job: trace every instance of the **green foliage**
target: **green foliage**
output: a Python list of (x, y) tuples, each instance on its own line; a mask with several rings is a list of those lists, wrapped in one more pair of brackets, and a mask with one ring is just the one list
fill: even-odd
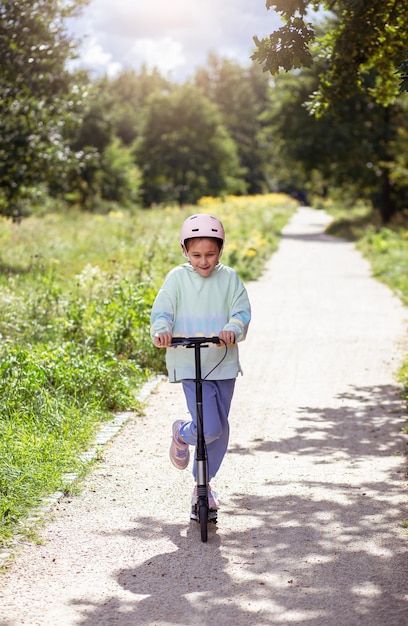
[(157, 203), (175, 202), (179, 204), (194, 203), (203, 195), (217, 195), (246, 191), (239, 177), (241, 174), (235, 145), (222, 123), (222, 118), (216, 106), (212, 103), (195, 86), (185, 85), (174, 89), (170, 94), (157, 94), (150, 100), (142, 137), (137, 147), (136, 155), (138, 163), (143, 172), (143, 199), (145, 206)]
[(73, 57), (73, 46), (65, 34), (64, 19), (72, 15), (85, 3), (81, 0), (61, 3), (53, 0), (42, 0), (33, 3), (29, 0), (7, 0), (0, 5), (0, 55), (2, 62), (0, 81), (0, 213), (18, 219), (27, 212), (28, 204), (25, 200), (31, 197), (32, 188), (47, 180), (51, 172), (57, 175), (65, 173), (72, 156), (64, 138), (64, 132), (75, 122), (83, 95), (82, 78), (66, 71), (66, 61)]
[(261, 70), (258, 65), (253, 64), (248, 68), (244, 68), (229, 60), (219, 58), (214, 54), (210, 54), (206, 67), (200, 68), (195, 74), (195, 83), (210, 100), (217, 105), (222, 115), (224, 124), (235, 143), (243, 177), (245, 181), (247, 193), (252, 195), (267, 191), (265, 172), (270, 158), (270, 147), (266, 136), (264, 114), (270, 106), (269, 79)]
[(132, 153), (130, 149), (124, 147), (118, 139), (112, 142), (106, 149), (103, 156), (102, 167), (98, 173), (100, 181), (101, 197), (107, 200), (118, 202), (125, 204), (133, 204), (137, 201), (141, 182), (141, 172), (134, 162)]
[(143, 122), (143, 113), (153, 93), (166, 93), (171, 91), (172, 87), (168, 80), (161, 76), (156, 68), (149, 72), (145, 66), (137, 73), (132, 70), (125, 70), (112, 80), (107, 82), (106, 86), (111, 103), (111, 118), (115, 135), (120, 138), (125, 146), (132, 146), (142, 132)]
[[(132, 149), (129, 145), (125, 145), (120, 137), (117, 117), (122, 110), (117, 102), (118, 95), (113, 91), (115, 84), (105, 78), (97, 81), (90, 87), (86, 102), (83, 107), (83, 118), (76, 127), (66, 134), (66, 139), (75, 158), (63, 176), (50, 174), (49, 179), (49, 190), (55, 196), (62, 196), (68, 203), (77, 205), (84, 209), (91, 210), (104, 201), (120, 203), (125, 206), (134, 203), (138, 200), (141, 178), (141, 173), (134, 161)], [(129, 141), (129, 136), (134, 138), (137, 129), (129, 126), (125, 138)], [(138, 111), (134, 108), (134, 115), (129, 117), (129, 125)]]
[[(134, 393), (152, 373), (165, 372), (164, 353), (153, 346), (149, 333), (150, 312), (154, 297), (167, 272), (178, 263), (184, 262), (178, 239), (180, 225), (189, 214), (197, 211), (196, 206), (158, 210), (113, 211), (105, 215), (86, 214), (73, 211), (28, 218), (18, 225), (3, 218), (0, 230), (0, 542), (6, 543), (32, 508), (42, 497), (63, 486), (65, 472), (86, 472), (86, 462), (80, 456), (90, 445), (101, 422), (110, 417), (112, 411), (130, 409), (141, 411)], [(277, 246), (279, 231), (297, 206), (285, 196), (270, 195), (257, 198), (228, 198), (224, 201), (205, 198), (200, 203), (200, 210), (215, 212), (226, 223), (227, 241), (224, 260), (235, 263), (242, 276), (249, 280), (259, 276), (265, 260)]]
[[(210, 54), (207, 65), (196, 73), (194, 84), (174, 85), (157, 72), (125, 70), (116, 78), (103, 77), (92, 82), (86, 74), (68, 72), (67, 63), (75, 54), (75, 44), (65, 33), (65, 19), (86, 4), (85, 0), (70, 0), (66, 2), (17, 0), (4, 2), (0, 8), (0, 52), (3, 60), (0, 86), (0, 213), (18, 221), (35, 209), (45, 214), (55, 197), (86, 210), (109, 212), (113, 202), (127, 208), (140, 200), (147, 206), (157, 203), (195, 203), (203, 195), (223, 196), (232, 193), (263, 193), (272, 189), (311, 197), (342, 192), (351, 204), (360, 196), (382, 210), (384, 223), (407, 206), (408, 186), (406, 99), (390, 104), (398, 79), (390, 72), (401, 52), (401, 34), (408, 23), (399, 3), (372, 1), (322, 3), (331, 10), (330, 19), (323, 25), (310, 26), (311, 11), (323, 4), (304, 0), (266, 2), (267, 8), (276, 8), (286, 22), (278, 34), (260, 43), (265, 63), (287, 67), (308, 65), (307, 54), (315, 61), (310, 70), (280, 75), (272, 82), (256, 62), (246, 69), (231, 61)], [(320, 113), (319, 119), (311, 118), (310, 112)], [(276, 48), (276, 58), (269, 55)]]
[(402, 97), (391, 107), (385, 107), (373, 101), (370, 95), (365, 92), (337, 101), (335, 110), (329, 108), (323, 116), (316, 117), (309, 114), (305, 104), (318, 87), (321, 64), (317, 63), (310, 69), (304, 69), (296, 74), (279, 75), (275, 80), (275, 87), (271, 92), (270, 112), (265, 115), (271, 137), (272, 163), (270, 170), (270, 185), (288, 192), (293, 189), (300, 189), (306, 192), (310, 200), (318, 196), (333, 196), (341, 191), (343, 201), (351, 206), (358, 200), (363, 198), (381, 211), (383, 222), (387, 223), (394, 213), (405, 210), (408, 203), (408, 187), (406, 145), (408, 128), (407, 99)]
[(126, 382), (125, 369), (115, 358), (103, 359), (86, 348), (71, 343), (53, 346), (11, 347), (3, 351), (0, 367), (0, 538), (8, 535), (16, 523), (38, 500), (41, 495), (61, 486), (61, 480), (63, 472), (82, 471), (82, 465), (79, 454), (89, 445), (99, 420), (109, 416), (108, 410), (132, 406), (136, 403), (131, 396)]
[(303, 67), (310, 67), (313, 61), (308, 46), (314, 39), (314, 30), (308, 26), (302, 18), (298, 17), (293, 17), (287, 24), (270, 35), (268, 39), (260, 39), (254, 35), (254, 41), (258, 49), (252, 55), (252, 59), (259, 62), (273, 75), (278, 73), (281, 68), (286, 71)]
[[(314, 98), (314, 110), (325, 110), (328, 105), (333, 106), (337, 101), (353, 96), (363, 89), (368, 91), (374, 100), (384, 106), (391, 104), (405, 84), (404, 80), (406, 67), (406, 33), (408, 29), (408, 15), (404, 3), (393, 0), (366, 0), (323, 2), (301, 0), (289, 2), (267, 0), (266, 7), (275, 9), (284, 19), (285, 25), (263, 40), (255, 39), (257, 50), (252, 57), (263, 65), (264, 70), (277, 74), (281, 68), (285, 70), (311, 66), (313, 53), (317, 50), (325, 66), (321, 74), (320, 84)], [(317, 30), (310, 22), (307, 11), (318, 10), (321, 6), (336, 18), (323, 38), (318, 35)]]
[(372, 226), (367, 228), (363, 236), (357, 245), (369, 259), (373, 269), (373, 275), (391, 287), (401, 299), (405, 305), (408, 305), (408, 241), (407, 230), (404, 228), (398, 228), (392, 229), (383, 227), (377, 232)]
[(367, 229), (374, 228), (378, 230), (381, 228), (381, 220), (379, 215), (368, 205), (361, 202), (356, 204), (352, 207), (345, 207), (341, 201), (333, 204), (332, 200), (318, 203), (316, 209), (323, 209), (330, 213), (334, 218), (325, 231), (330, 235), (341, 237), (353, 241), (358, 241), (363, 236)]
[(398, 69), (398, 73), (400, 77), (400, 92), (407, 92), (408, 90), (408, 59), (404, 59), (404, 60), (401, 64)]

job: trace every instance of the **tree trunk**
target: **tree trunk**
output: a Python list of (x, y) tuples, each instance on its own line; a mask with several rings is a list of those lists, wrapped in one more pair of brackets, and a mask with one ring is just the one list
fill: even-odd
[[(392, 198), (392, 188), (388, 169), (385, 169), (383, 177), (381, 204), (380, 211), (383, 225), (389, 223), (395, 212), (395, 203)], [(384, 108), (384, 163), (391, 163), (392, 159), (389, 153), (389, 146), (391, 115), (391, 111), (389, 106)]]
[(395, 204), (392, 198), (392, 192), (390, 179), (387, 170), (384, 175), (382, 193), (381, 205), (380, 210), (382, 222), (384, 224), (388, 224), (393, 216), (395, 212)]

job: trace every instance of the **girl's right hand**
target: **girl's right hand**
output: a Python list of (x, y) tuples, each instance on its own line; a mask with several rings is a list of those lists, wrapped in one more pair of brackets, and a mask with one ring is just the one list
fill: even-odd
[(172, 338), (172, 334), (167, 332), (162, 332), (160, 333), (156, 333), (154, 336), (153, 341), (155, 346), (159, 348), (166, 348), (170, 346)]

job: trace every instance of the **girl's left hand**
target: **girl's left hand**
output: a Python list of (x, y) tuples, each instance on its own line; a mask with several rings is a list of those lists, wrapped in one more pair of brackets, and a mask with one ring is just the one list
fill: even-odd
[(219, 337), (221, 341), (221, 345), (223, 345), (222, 342), (223, 342), (227, 345), (231, 345), (235, 343), (235, 333), (232, 331), (222, 331), (220, 332), (219, 333)]

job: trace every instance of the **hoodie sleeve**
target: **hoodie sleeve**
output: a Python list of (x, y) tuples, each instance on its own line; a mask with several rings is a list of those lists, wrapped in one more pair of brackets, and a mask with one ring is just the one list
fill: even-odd
[(233, 331), (235, 334), (236, 342), (243, 341), (246, 337), (251, 317), (251, 308), (246, 289), (238, 275), (236, 273), (236, 278), (230, 306), (230, 315), (227, 323), (222, 330)]
[(152, 340), (156, 333), (163, 332), (173, 333), (173, 329), (175, 312), (175, 298), (171, 288), (171, 281), (167, 277), (162, 287), (159, 291), (155, 299), (151, 312), (151, 319), (150, 333)]

